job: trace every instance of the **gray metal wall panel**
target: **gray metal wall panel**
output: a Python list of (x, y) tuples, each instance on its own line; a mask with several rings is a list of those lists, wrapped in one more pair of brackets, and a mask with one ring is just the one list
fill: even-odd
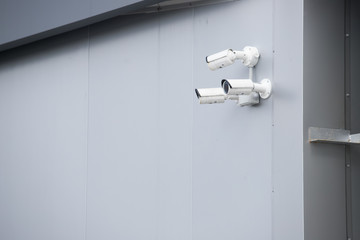
[(158, 169), (158, 203), (160, 207), (158, 213), (158, 239), (165, 240), (170, 239), (177, 240), (192, 239), (192, 164), (193, 134), (193, 72), (194, 68), (193, 63), (193, 16), (194, 10), (191, 9), (175, 13), (170, 13), (159, 16), (159, 36), (158, 41), (159, 47), (158, 58), (158, 66), (159, 74), (158, 78), (159, 100), (159, 117), (158, 122), (159, 126), (158, 139), (159, 148)]
[[(350, 52), (351, 88), (351, 133), (360, 133), (360, 98), (359, 94), (360, 88), (360, 70), (359, 66), (360, 62), (360, 18), (359, 14), (360, 8), (360, 1), (353, 0), (351, 3), (351, 18), (350, 41)], [(360, 163), (359, 159), (360, 153), (360, 146), (351, 146), (350, 150), (351, 154), (351, 166), (352, 188), (352, 201), (353, 233), (353, 240), (360, 240), (360, 172)]]
[(157, 233), (158, 191), (157, 186), (159, 148), (158, 139), (159, 100), (158, 67), (158, 37), (157, 22), (153, 21), (136, 23), (127, 19), (117, 19), (93, 27), (91, 31), (90, 53), (89, 112), (89, 147), (88, 168), (87, 239), (157, 239)]
[[(90, 95), (90, 113), (88, 213), (88, 225), (87, 234), (89, 239), (109, 238), (144, 239), (191, 239), (191, 153), (192, 97), (193, 93), (192, 84), (192, 10), (161, 17), (155, 16), (129, 18), (116, 20), (95, 26), (91, 34)], [(184, 34), (180, 39), (177, 34), (180, 31)]]
[[(219, 16), (225, 14), (233, 18), (241, 8), (244, 12), (258, 11), (257, 4), (243, 3), (229, 4), (213, 7), (183, 11), (145, 18), (139, 17), (115, 20), (95, 26), (91, 33), (89, 157), (88, 224), (87, 236), (95, 239), (104, 234), (109, 237), (151, 238), (172, 239), (190, 239), (192, 234), (195, 239), (209, 238), (214, 239), (224, 235), (230, 238), (251, 236), (260, 239), (271, 235), (271, 101), (265, 101), (262, 106), (251, 108), (238, 108), (233, 104), (200, 106), (195, 98), (193, 79), (196, 85), (202, 83), (202, 87), (218, 85), (222, 77), (248, 76), (247, 69), (238, 64), (222, 71), (210, 72), (203, 59), (211, 51), (218, 51), (228, 47), (242, 47), (247, 44), (253, 44), (259, 47), (263, 55), (256, 73), (258, 78), (271, 76), (271, 27), (265, 28), (261, 20), (254, 23), (258, 29), (263, 28), (269, 32), (261, 39), (251, 34), (245, 39), (240, 33), (238, 38), (222, 38), (228, 31), (219, 27), (230, 20), (226, 18), (219, 22)], [(223, 157), (225, 149), (258, 141), (259, 136), (252, 134), (255, 126), (263, 132), (260, 144), (264, 150), (256, 156), (253, 155), (254, 149), (246, 147), (239, 162), (238, 151), (229, 152)], [(148, 151), (137, 151), (137, 146), (147, 146)], [(264, 15), (270, 4), (260, 1), (264, 6)], [(252, 211), (258, 212), (257, 216), (249, 220)], [(211, 119), (201, 111), (205, 110), (213, 115)], [(114, 102), (122, 104), (114, 111)], [(137, 93), (134, 83), (142, 86)], [(209, 148), (215, 151), (207, 157), (202, 154), (210, 153)], [(143, 167), (139, 169), (133, 167), (134, 162)], [(228, 126), (234, 126), (234, 131), (229, 133)], [(211, 120), (214, 124), (211, 129), (208, 124)], [(251, 28), (244, 24), (245, 32)], [(243, 137), (239, 139), (239, 133), (243, 130)], [(192, 135), (193, 124), (197, 131)], [(205, 145), (207, 139), (213, 146)], [(136, 211), (138, 206), (143, 206), (141, 211)], [(228, 175), (225, 179), (215, 176)], [(264, 231), (257, 231), (259, 224)], [(193, 166), (190, 165), (193, 150)], [(267, 13), (268, 21), (272, 13)], [(251, 115), (247, 120), (244, 114)], [(195, 111), (192, 119), (192, 107)], [(252, 161), (259, 161), (255, 166)], [(114, 196), (109, 202), (109, 195)], [(147, 178), (145, 183), (139, 181)], [(134, 133), (141, 134), (130, 137)]]
[[(301, 108), (301, 46), (290, 53), (290, 44), (281, 45), (287, 38), (296, 44), (301, 44), (301, 0), (295, 5), (286, 5), (285, 1), (276, 0), (275, 9), (280, 15), (273, 15), (273, 2), (265, 0), (245, 0), (224, 4), (161, 14), (121, 17), (91, 26), (89, 42), (80, 43), (83, 56), (79, 58), (73, 56), (78, 51), (70, 52), (63, 49), (73, 50), (71, 43), (61, 37), (57, 38), (65, 46), (55, 46), (51, 49), (38, 50), (47, 58), (45, 62), (34, 59), (18, 59), (36, 65), (33, 72), (27, 72), (29, 86), (38, 77), (42, 81), (39, 88), (29, 92), (20, 84), (7, 88), (0, 110), (23, 109), (11, 101), (17, 87), (27, 94), (25, 99), (17, 95), (22, 102), (38, 100), (38, 96), (49, 94), (49, 102), (57, 102), (49, 112), (68, 109), (67, 117), (74, 117), (72, 124), (80, 123), (73, 131), (86, 139), (71, 135), (70, 143), (47, 141), (49, 154), (68, 144), (80, 152), (65, 152), (72, 156), (87, 156), (88, 162), (74, 170), (78, 175), (67, 175), (67, 162), (56, 171), (47, 166), (46, 170), (63, 180), (84, 184), (78, 191), (79, 196), (86, 196), (86, 219), (79, 220), (85, 206), (80, 204), (69, 222), (63, 223), (55, 216), (56, 226), (42, 220), (49, 219), (47, 209), (37, 208), (37, 222), (48, 228), (44, 233), (34, 229), (32, 234), (38, 238), (51, 233), (67, 238), (56, 232), (72, 223), (78, 240), (84, 238), (79, 232), (86, 233), (86, 239), (243, 239), (270, 239), (272, 235), (278, 239), (293, 238), (302, 239), (302, 171), (300, 162), (302, 147), (295, 139), (283, 152), (282, 139), (289, 135), (289, 126), (297, 126), (294, 137), (302, 137), (301, 114), (295, 108)], [(238, 62), (232, 66), (216, 71), (209, 71), (204, 60), (206, 55), (228, 48), (241, 49), (246, 45), (255, 45), (263, 55), (255, 71), (255, 79), (270, 78), (275, 82), (274, 96), (255, 107), (237, 107), (234, 102), (216, 105), (199, 105), (193, 87), (218, 87), (222, 78), (247, 78), (248, 70)], [(48, 129), (37, 125), (32, 132), (28, 122), (22, 121), (19, 125), (19, 130), (0, 128), (11, 136), (13, 130), (19, 137), (21, 129), (29, 131), (28, 138), (35, 137), (33, 145), (20, 145), (26, 150), (40, 141), (35, 133)], [(13, 175), (3, 175), (3, 189), (25, 191), (21, 185), (8, 184)], [(30, 209), (31, 202), (19, 199), (14, 205), (9, 204), (13, 199), (4, 197), (10, 207), (23, 206), (24, 214)], [(65, 80), (72, 87), (70, 99), (64, 99), (65, 93), (56, 91)], [(49, 125), (49, 131), (65, 134), (69, 130), (65, 125)], [(0, 71), (7, 83), (18, 76), (4, 75), (13, 68), (8, 65)], [(283, 32), (273, 32), (273, 24), (279, 24), (278, 31), (284, 28), (292, 29), (290, 37)], [(47, 59), (53, 53), (67, 63), (53, 62)], [(18, 65), (13, 74), (23, 74), (25, 65)], [(48, 116), (36, 108), (34, 119)], [(56, 72), (68, 68), (72, 71), (71, 77)], [(21, 222), (12, 229), (27, 229), (27, 222)], [(5, 215), (0, 215), (0, 221), (5, 222), (12, 213), (4, 211)], [(0, 232), (1, 237), (12, 233), (9, 227)], [(37, 155), (37, 163), (46, 162), (47, 158)], [(54, 83), (44, 80), (56, 73)], [(295, 27), (284, 20), (290, 15)], [(26, 170), (24, 175), (17, 175), (20, 181), (25, 181)], [(288, 161), (288, 154), (296, 155), (293, 161)], [(273, 43), (280, 52), (273, 55)], [(294, 73), (297, 77), (288, 82), (289, 76)], [(49, 124), (57, 123), (54, 119), (48, 118)], [(272, 198), (273, 184), (277, 195)], [(252, 19), (251, 25), (243, 19)], [(5, 157), (11, 156), (9, 152), (4, 152)], [(41, 203), (50, 204), (45, 198)], [(6, 121), (10, 122), (13, 118), (9, 116)], [(59, 190), (55, 186), (50, 192)], [(278, 140), (278, 146), (271, 143)], [(30, 46), (22, 49), (33, 50)], [(43, 180), (52, 179), (47, 175)], [(271, 174), (281, 174), (277, 178)], [(5, 166), (12, 163), (4, 161)], [(52, 239), (46, 235), (43, 239)]]
[[(193, 215), (193, 239), (206, 239), (210, 240), (225, 239), (270, 239), (271, 233), (271, 137), (272, 99), (262, 101), (261, 105), (254, 107), (237, 107), (235, 102), (213, 105), (199, 105), (194, 94), (193, 155), (193, 199), (192, 203)], [(256, 0), (258, 1), (241, 1), (234, 3), (196, 9), (194, 16), (194, 87), (220, 87), (220, 81), (224, 78), (246, 78), (249, 70), (238, 62), (231, 66), (215, 71), (210, 71), (206, 65), (204, 57), (215, 52), (229, 48), (240, 49), (248, 44), (258, 47), (261, 54), (260, 61), (255, 70), (256, 79), (272, 78), (272, 22), (271, 1)], [(246, 21), (243, 19), (252, 19), (252, 24)], [(254, 14), (258, 17), (253, 18)]]
[(273, 239), (280, 240), (294, 239), (299, 240), (304, 239), (304, 221), (303, 212), (304, 210), (303, 181), (303, 95), (305, 90), (303, 87), (303, 54), (303, 0), (294, 1), (282, 0), (274, 0), (274, 60), (273, 64), (274, 70), (273, 120), (272, 153), (273, 197), (273, 215), (272, 219), (273, 223)]
[(345, 147), (340, 145), (308, 144), (308, 127), (344, 128), (344, 81), (344, 1), (340, 0), (328, 1), (325, 6), (323, 1), (305, 0), (304, 21), (304, 143), (304, 181), (305, 225), (305, 239), (309, 240), (316, 239), (323, 239), (332, 240), (346, 238), (345, 183)]
[(0, 239), (55, 239), (67, 239), (75, 240), (84, 239), (85, 225), (86, 146), (87, 94), (87, 31), (83, 30), (19, 49), (0, 55), (0, 189)]

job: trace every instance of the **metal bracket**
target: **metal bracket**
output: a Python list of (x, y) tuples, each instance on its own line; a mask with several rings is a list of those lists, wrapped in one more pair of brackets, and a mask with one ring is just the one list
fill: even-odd
[(338, 129), (320, 128), (314, 127), (310, 127), (309, 130), (309, 142), (312, 143), (323, 143), (344, 144), (348, 144), (346, 145), (355, 144), (360, 144), (360, 133), (358, 134), (350, 134), (350, 130)]

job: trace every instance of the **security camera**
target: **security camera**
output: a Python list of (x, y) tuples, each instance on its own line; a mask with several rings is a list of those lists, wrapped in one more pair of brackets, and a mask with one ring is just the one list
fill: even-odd
[(253, 92), (255, 92), (259, 93), (260, 97), (263, 99), (267, 99), (271, 94), (272, 88), (271, 81), (268, 79), (264, 79), (259, 83), (255, 83), (250, 79), (224, 79), (221, 81), (221, 85), (225, 93), (225, 94), (232, 95), (248, 95)]
[(252, 68), (250, 67), (254, 67), (257, 63), (260, 56), (258, 49), (254, 47), (247, 46), (242, 50), (244, 51), (237, 51), (230, 49), (225, 50), (208, 56), (206, 58), (206, 62), (208, 63), (208, 67), (212, 70), (216, 70), (230, 65), (232, 64), (238, 59), (246, 66)]
[(208, 67), (212, 70), (216, 70), (230, 65), (234, 63), (237, 58), (235, 51), (232, 50), (232, 49), (229, 49), (222, 51), (206, 57), (206, 62), (208, 63)]
[(207, 104), (220, 103), (224, 103), (226, 99), (226, 95), (224, 92), (223, 88), (205, 88), (201, 89), (195, 89), (196, 94), (200, 102), (200, 104)]

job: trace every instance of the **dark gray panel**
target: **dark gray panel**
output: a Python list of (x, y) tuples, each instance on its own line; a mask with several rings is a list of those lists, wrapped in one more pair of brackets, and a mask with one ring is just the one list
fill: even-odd
[[(359, 94), (360, 88), (360, 18), (359, 14), (360, 10), (360, 2), (355, 0), (351, 1), (350, 44), (350, 63), (351, 91), (351, 133), (360, 133), (360, 96)], [(360, 148), (357, 146), (351, 146), (350, 150), (351, 156), (352, 197), (353, 236), (354, 240), (360, 240)]]
[(89, 17), (89, 0), (69, 0), (63, 1), (51, 0), (53, 1), (45, 0), (28, 1), (24, 0), (2, 0), (0, 10), (0, 29), (1, 33), (0, 38), (0, 44), (2, 44), (22, 38), (48, 30), (54, 28)]
[(34, 1), (18, 0), (14, 1), (10, 0), (2, 0), (0, 7), (0, 51), (8, 48), (13, 47), (42, 38), (33, 36), (42, 33), (44, 38), (55, 34), (45, 33), (52, 29), (81, 20), (90, 16), (89, 7), (89, 0), (70, 0), (60, 1), (54, 0), (50, 1), (46, 0), (38, 0)]
[(159, 2), (161, 0), (146, 0), (142, 1), (138, 0), (105, 0), (100, 1), (96, 0), (54, 0), (50, 1), (46, 0), (38, 0), (34, 1), (20, 0), (13, 1), (9, 0), (2, 0), (0, 4), (0, 51), (15, 47), (51, 36), (72, 30), (116, 16)]
[(135, 0), (109, 0), (105, 1), (93, 0), (89, 0), (90, 4), (90, 14), (93, 15), (97, 15), (106, 12), (126, 6), (134, 4), (141, 1)]
[(306, 0), (304, 7), (304, 133), (304, 195), (305, 217), (305, 239), (310, 240), (315, 239), (334, 240), (346, 238), (345, 166), (345, 147), (340, 145), (308, 144), (308, 127), (345, 128), (344, 89), (344, 8), (344, 0), (327, 1), (325, 6), (323, 1)]
[(74, 33), (68, 34), (9, 52), (0, 54), (0, 187), (0, 239), (27, 239), (31, 240), (46, 239), (73, 240), (84, 239), (85, 225), (86, 145), (87, 95), (87, 65), (88, 61), (87, 40), (87, 29)]

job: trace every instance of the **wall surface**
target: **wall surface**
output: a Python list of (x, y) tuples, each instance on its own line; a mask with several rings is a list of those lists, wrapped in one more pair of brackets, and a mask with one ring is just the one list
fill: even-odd
[(274, 47), (273, 68), (274, 89), (273, 100), (272, 163), (273, 195), (273, 208), (272, 212), (273, 218), (273, 234), (272, 239), (281, 240), (295, 239), (298, 240), (304, 239), (304, 223), (303, 166), (303, 97), (304, 93), (303, 84), (303, 22), (304, 16), (303, 1), (275, 0), (273, 8), (274, 14), (274, 30), (273, 43)]
[[(229, 3), (165, 13), (118, 17), (92, 26), (1, 53), (0, 58), (0, 163), (0, 238), (5, 239), (194, 239), (203, 240), (234, 239), (303, 239), (302, 152), (302, 0), (293, 5), (284, 0), (244, 0)], [(193, 88), (218, 87), (222, 78), (247, 78), (248, 70), (238, 62), (231, 66), (217, 71), (210, 71), (204, 60), (205, 56), (229, 48), (240, 49), (247, 45), (257, 46), (262, 56), (255, 70), (255, 79), (271, 78), (274, 83), (274, 96), (257, 106), (240, 108), (233, 102), (211, 105), (199, 105)], [(242, 19), (252, 19), (251, 25)], [(293, 95), (289, 93), (291, 89), (297, 89)], [(292, 45), (299, 46), (292, 52)]]
[(0, 239), (82, 239), (85, 231), (86, 205), (87, 125), (88, 54), (87, 31), (81, 30), (10, 52), (2, 55), (0, 62), (0, 165)]
[(324, 1), (306, 0), (304, 6), (304, 123), (304, 180), (305, 240), (322, 239), (333, 240), (346, 239), (346, 216), (345, 171), (345, 146), (330, 144), (309, 144), (308, 139), (308, 127), (317, 127), (341, 129), (345, 129), (345, 82), (344, 78), (345, 68), (344, 62), (345, 56), (345, 35), (345, 16), (344, 1), (340, 0), (328, 1), (324, 7)]

